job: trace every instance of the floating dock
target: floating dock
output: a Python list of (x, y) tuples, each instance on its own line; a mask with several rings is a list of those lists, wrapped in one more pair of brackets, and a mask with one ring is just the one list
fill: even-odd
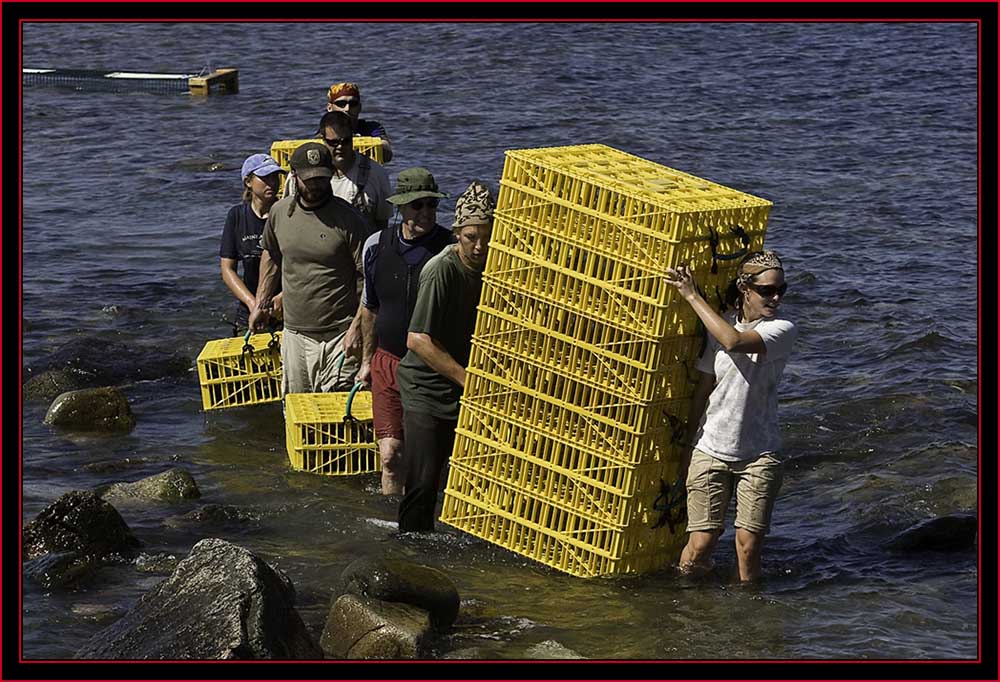
[(22, 72), (22, 84), (29, 85), (72, 88), (78, 90), (95, 90), (119, 92), (137, 92), (178, 93), (187, 92), (193, 95), (205, 96), (213, 94), (234, 94), (238, 92), (238, 70), (234, 68), (221, 68), (206, 74), (165, 74), (119, 71), (68, 69), (46, 69), (24, 68)]

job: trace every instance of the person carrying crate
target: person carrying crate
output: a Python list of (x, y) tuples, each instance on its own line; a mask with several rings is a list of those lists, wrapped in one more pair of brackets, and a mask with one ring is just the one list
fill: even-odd
[[(284, 330), (281, 346), (282, 371), (282, 394), (346, 391), (353, 387), (360, 353), (360, 338), (354, 320), (359, 301), (362, 247), (368, 234), (367, 222), (347, 202), (333, 195), (329, 180), (334, 173), (331, 152), (324, 144), (311, 142), (296, 148), (289, 162), (295, 172), (298, 191), (295, 196), (283, 198), (272, 207), (265, 225), (262, 240), (261, 275), (254, 307), (249, 318), (251, 330), (261, 330), (270, 316), (272, 300), (280, 279), (283, 296)], [(345, 362), (338, 363), (342, 350), (347, 357)]]
[[(241, 172), (244, 190), (241, 203), (231, 207), (227, 215), (220, 245), (220, 264), (222, 280), (238, 302), (233, 323), (233, 336), (240, 336), (247, 327), (250, 309), (254, 304), (259, 275), (261, 252), (260, 242), (265, 221), (277, 198), (278, 180), (281, 167), (269, 154), (253, 154), (244, 161)], [(281, 297), (280, 293), (273, 298), (275, 317), (281, 319)], [(242, 262), (242, 276), (237, 272), (237, 267)]]
[(782, 481), (777, 389), (797, 336), (797, 326), (778, 312), (787, 287), (782, 262), (773, 251), (756, 251), (744, 257), (735, 280), (736, 309), (721, 316), (702, 298), (686, 265), (668, 269), (666, 283), (674, 287), (702, 321), (709, 334), (708, 344), (697, 365), (701, 378), (694, 394), (688, 428), (687, 447), (681, 473), (687, 488), (688, 541), (681, 554), (678, 568), (685, 574), (700, 574), (712, 568), (710, 557), (723, 530), (726, 511), (735, 488), (736, 504), (735, 539), (739, 578), (745, 583), (757, 579), (761, 573), (760, 557), (764, 538), (769, 529), (773, 506)]
[(492, 234), (494, 199), (488, 187), (475, 180), (456, 202), (453, 230), (459, 240), (429, 260), (420, 274), (417, 297), (407, 334), (407, 352), (397, 368), (397, 378), (403, 409), (404, 459), (406, 465), (405, 494), (398, 509), (399, 532), (432, 531), (441, 473), (451, 453), (466, 374), (489, 241)]
[(361, 322), (363, 349), (358, 381), (369, 381), (372, 389), (373, 417), (382, 470), (381, 490), (384, 495), (402, 494), (405, 476), (402, 448), (404, 439), (403, 410), (396, 375), (398, 364), (407, 351), (407, 331), (416, 302), (420, 274), (426, 263), (443, 249), (456, 242), (452, 232), (436, 223), (436, 213), (439, 200), (445, 198), (431, 173), (425, 168), (416, 167), (403, 170), (397, 178), (395, 193), (387, 200), (399, 207), (400, 223), (372, 235), (366, 241), (363, 252), (364, 290), (358, 312)]

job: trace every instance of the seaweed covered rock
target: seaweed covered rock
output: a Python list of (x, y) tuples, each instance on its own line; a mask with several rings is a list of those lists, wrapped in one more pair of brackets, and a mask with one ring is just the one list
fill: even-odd
[[(88, 335), (69, 340), (43, 360), (25, 368), (23, 375), (25, 386), (47, 371), (62, 370), (72, 373), (55, 376), (64, 380), (71, 375), (73, 382), (79, 382), (81, 387), (96, 387), (171, 376), (181, 376), (187, 373), (191, 366), (191, 359), (176, 353), (170, 353), (159, 349), (109, 341), (106, 335)], [(44, 389), (45, 382), (37, 386)]]
[(170, 577), (142, 597), (123, 617), (88, 640), (74, 657), (82, 659), (322, 659), (323, 652), (312, 639), (294, 606), (294, 587), (285, 575), (248, 550), (220, 539), (200, 540)]
[(387, 602), (345, 593), (336, 600), (330, 611), (320, 642), (323, 649), (329, 657), (341, 659), (413, 659), (423, 656), (431, 631), (430, 614), (424, 610), (407, 604)]
[(56, 588), (67, 588), (82, 582), (94, 574), (100, 566), (99, 560), (92, 555), (73, 552), (60, 552), (46, 554), (26, 562), (23, 567), (23, 573), (24, 577), (47, 589)]
[(65, 494), (40, 512), (37, 517), (24, 527), (22, 535), (23, 555), (25, 559), (33, 559), (48, 553), (75, 552), (97, 556), (126, 552), (135, 548), (140, 544), (115, 508), (91, 491), (72, 491)]
[(194, 479), (189, 472), (181, 468), (173, 468), (163, 472), (132, 482), (115, 483), (102, 492), (101, 497), (105, 499), (132, 499), (155, 500), (170, 502), (175, 502), (185, 499), (195, 499), (200, 498), (201, 494)]
[(347, 566), (341, 576), (343, 592), (385, 601), (409, 604), (428, 611), (431, 615), (431, 622), (435, 628), (444, 629), (454, 622), (459, 610), (460, 599), (455, 584), (441, 571), (427, 566), (396, 560), (366, 557), (356, 560)]
[(82, 431), (98, 431), (129, 432), (135, 427), (135, 419), (128, 401), (120, 389), (112, 387), (97, 388), (69, 391), (61, 394), (52, 402), (43, 423), (71, 430)]
[(22, 399), (27, 400), (51, 400), (63, 393), (90, 387), (90, 376), (69, 368), (57, 368), (44, 371), (27, 379), (22, 386)]

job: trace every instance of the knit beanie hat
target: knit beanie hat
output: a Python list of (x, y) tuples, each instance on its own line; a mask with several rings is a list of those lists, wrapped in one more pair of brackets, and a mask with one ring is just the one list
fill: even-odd
[(488, 186), (479, 181), (473, 181), (467, 189), (457, 198), (455, 206), (453, 229), (457, 229), (474, 224), (492, 223), (493, 214), (496, 203)]

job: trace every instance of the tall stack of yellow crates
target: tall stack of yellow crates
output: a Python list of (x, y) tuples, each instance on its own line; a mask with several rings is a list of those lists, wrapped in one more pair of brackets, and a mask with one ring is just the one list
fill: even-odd
[(654, 502), (678, 477), (682, 442), (697, 373), (694, 365), (704, 337), (696, 315), (665, 280), (666, 268), (688, 263), (708, 300), (718, 307), (743, 253), (763, 247), (771, 202), (663, 166), (600, 144), (506, 151), (493, 230), (441, 518), (446, 523), (572, 575), (590, 577), (650, 571), (676, 560), (684, 541), (684, 524), (665, 523)]

